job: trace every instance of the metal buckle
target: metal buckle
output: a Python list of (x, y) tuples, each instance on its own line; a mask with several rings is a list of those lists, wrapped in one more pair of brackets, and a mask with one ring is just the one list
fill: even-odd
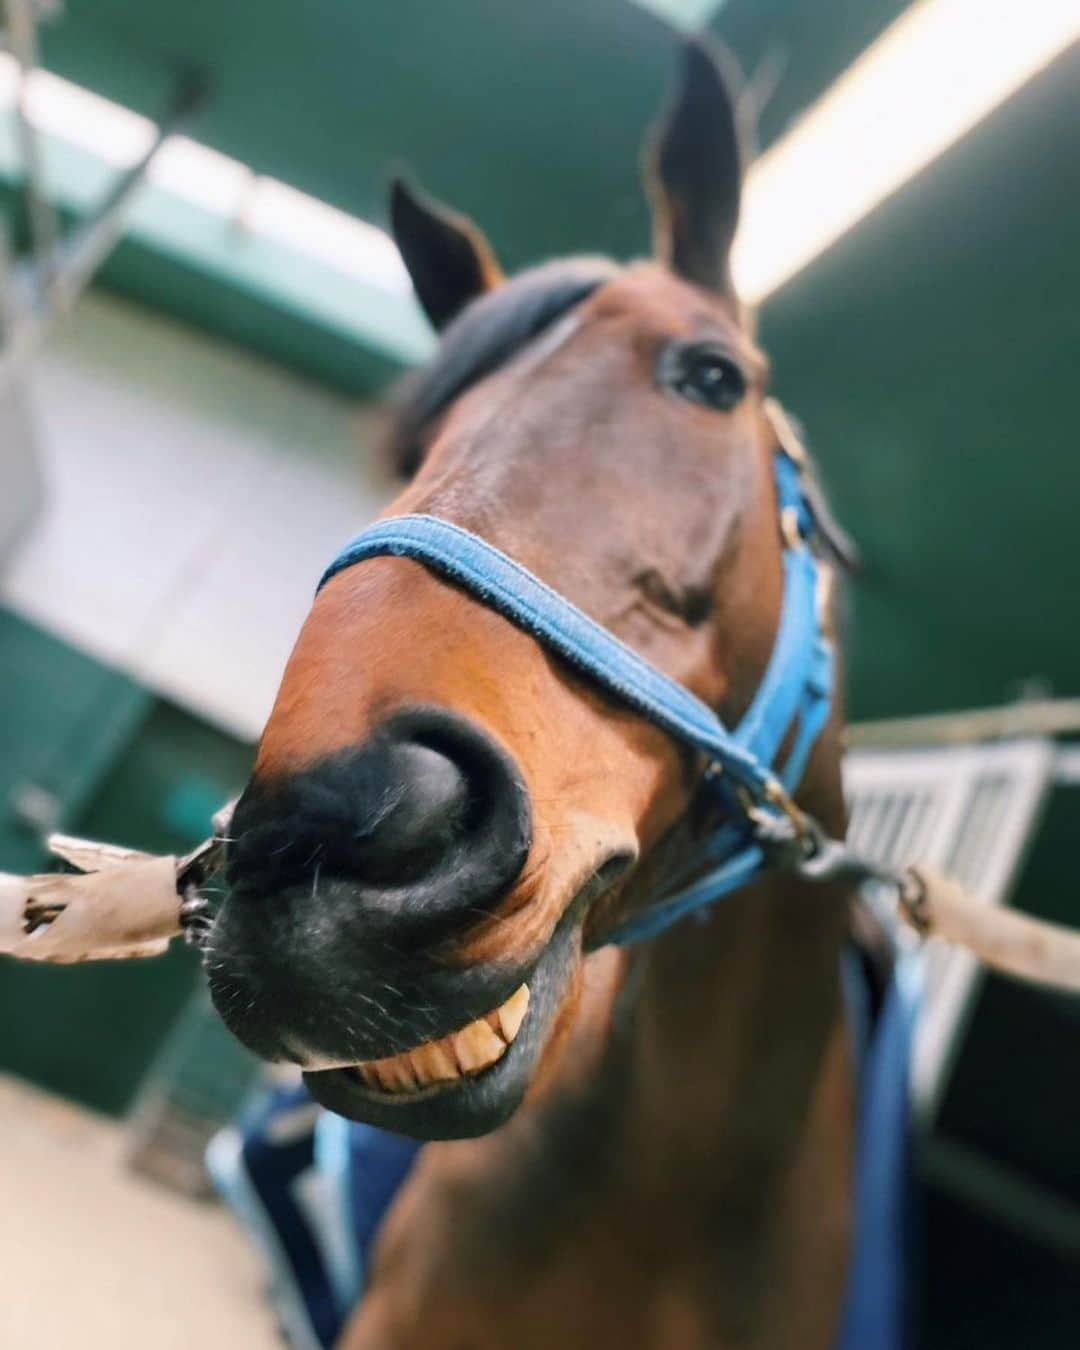
[(780, 515), (780, 527), (782, 539), (786, 547), (790, 549), (797, 549), (803, 547), (806, 543), (800, 524), (798, 508), (792, 506), (782, 508)]
[[(859, 554), (854, 542), (835, 520), (824, 496), (808, 451), (792, 420), (777, 399), (769, 397), (763, 400), (763, 411), (773, 430), (779, 451), (795, 465), (800, 478), (804, 502), (812, 523), (810, 533), (845, 570), (853, 572), (859, 568)], [(781, 530), (786, 542), (792, 547), (795, 535), (781, 514)], [(797, 531), (799, 542), (808, 542), (801, 531)]]
[(805, 469), (809, 458), (806, 448), (784, 408), (776, 398), (770, 396), (763, 400), (762, 408), (774, 431), (780, 450), (801, 470)]

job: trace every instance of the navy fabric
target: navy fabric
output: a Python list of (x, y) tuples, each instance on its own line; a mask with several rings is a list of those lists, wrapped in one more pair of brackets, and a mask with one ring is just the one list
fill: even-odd
[(847, 1290), (836, 1350), (907, 1350), (914, 1338), (911, 1322), (912, 1174), (910, 1163), (910, 1112), (909, 1071), (916, 1019), (924, 975), (921, 953), (910, 951), (899, 958), (876, 1025), (858, 1056), (859, 1094), (853, 1238)]
[(292, 1350), (332, 1350), (363, 1291), (372, 1246), (387, 1211), (422, 1146), (418, 1141), (331, 1115), (316, 1104), (303, 1086), (258, 1091), (237, 1125), (217, 1134), (207, 1151), (207, 1164), (213, 1183), (261, 1252), (269, 1277), (271, 1299)]
[(315, 1170), (314, 1138), (319, 1109), (303, 1087), (270, 1090), (256, 1095), (236, 1127), (217, 1134), (207, 1151), (207, 1167), (214, 1184), (259, 1247), (272, 1278), (270, 1295), (283, 1329), (295, 1350), (330, 1350), (343, 1324), (342, 1290), (336, 1290), (328, 1255), (326, 1228), (302, 1201), (304, 1182)]
[[(833, 649), (820, 624), (817, 599), (822, 563), (811, 546), (814, 520), (799, 465), (782, 449), (773, 457), (779, 519), (794, 522), (794, 529), (785, 529), (783, 598), (779, 626), (768, 666), (749, 709), (733, 733), (703, 701), (650, 663), (515, 560), (461, 526), (427, 515), (405, 515), (376, 522), (347, 545), (323, 575), (319, 588), (347, 568), (377, 556), (409, 557), (455, 582), (545, 644), (608, 691), (679, 740), (702, 752), (710, 765), (707, 777), (729, 819), (706, 843), (692, 865), (693, 883), (660, 895), (611, 933), (609, 941), (622, 944), (644, 939), (751, 880), (767, 862), (754, 825), (733, 788), (738, 787), (766, 814), (773, 812), (776, 791), (794, 789), (829, 713), (833, 683)], [(784, 739), (794, 729), (793, 745), (782, 768), (775, 764)]]
[(422, 1145), (419, 1141), (361, 1123), (346, 1122), (346, 1150), (343, 1178), (347, 1191), (348, 1211), (357, 1253), (361, 1280), (365, 1279), (370, 1263), (371, 1251), (385, 1214), (416, 1159)]

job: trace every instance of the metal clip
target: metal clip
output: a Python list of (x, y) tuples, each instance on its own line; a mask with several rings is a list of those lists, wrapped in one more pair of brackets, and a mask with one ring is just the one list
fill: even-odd
[(190, 852), (177, 860), (177, 891), (182, 895), (189, 886), (197, 887), (223, 864), (225, 845), (220, 836), (214, 835), (205, 840)]
[(782, 509), (780, 516), (780, 526), (782, 539), (787, 549), (798, 549), (806, 543), (801, 526), (798, 509), (792, 505)]
[(764, 801), (754, 800), (744, 788), (740, 793), (740, 802), (753, 827), (755, 838), (769, 858), (770, 865), (776, 867), (799, 867), (815, 844), (814, 822), (799, 808), (778, 779), (770, 777), (763, 786), (762, 794)]

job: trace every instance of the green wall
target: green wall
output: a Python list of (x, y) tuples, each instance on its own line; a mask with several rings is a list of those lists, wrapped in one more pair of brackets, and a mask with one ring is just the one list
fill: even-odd
[(852, 714), (863, 718), (991, 704), (1012, 698), (1033, 678), (1058, 695), (1080, 695), (1080, 637), (1076, 622), (1080, 551), (1076, 545), (1080, 499), (1080, 457), (1076, 449), (1078, 341), (1080, 157), (1076, 152), (1080, 52), (1073, 51), (1017, 95), (771, 299), (761, 315), (761, 340), (773, 359), (775, 389), (806, 424), (840, 516), (862, 544), (866, 568), (853, 584), (854, 618), (849, 635)]
[[(135, 685), (131, 680), (9, 613), (0, 611), (0, 687), (4, 695), (0, 726), (0, 870), (27, 871), (49, 865), (39, 841), (42, 821), (25, 819), (27, 808), (46, 794), (55, 804), (54, 827), (157, 852), (182, 852), (206, 835), (210, 813), (244, 783), (251, 750)], [(165, 956), (147, 961), (90, 964), (72, 967), (37, 966), (0, 957), (0, 1067), (108, 1112), (123, 1112), (160, 1043), (198, 979), (197, 961), (178, 943)]]

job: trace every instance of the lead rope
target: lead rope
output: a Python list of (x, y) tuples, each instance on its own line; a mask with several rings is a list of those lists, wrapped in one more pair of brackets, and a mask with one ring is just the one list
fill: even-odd
[(211, 922), (211, 910), (200, 889), (223, 864), (227, 829), (232, 811), (231, 801), (214, 816), (214, 834), (185, 856), (157, 855), (59, 834), (50, 835), (46, 843), (55, 857), (79, 869), (77, 873), (49, 873), (24, 876), (0, 873), (0, 952), (20, 959), (63, 964), (102, 959), (129, 959), (163, 954), (174, 937), (182, 935), (191, 946), (202, 947)]
[(924, 863), (897, 869), (881, 866), (853, 852), (845, 843), (831, 838), (789, 799), (777, 802), (785, 827), (777, 831), (775, 817), (769, 823), (775, 842), (763, 840), (771, 865), (818, 884), (844, 880), (860, 886), (877, 908), (885, 900), (891, 913), (922, 940), (937, 938), (967, 950), (985, 965), (1005, 975), (1066, 992), (1080, 993), (1080, 932), (1001, 906), (988, 905), (957, 880)]
[[(195, 946), (202, 945), (211, 915), (200, 888), (223, 862), (231, 803), (214, 817), (215, 833), (185, 857), (158, 856), (58, 835), (49, 837), (50, 850), (82, 871), (78, 874), (53, 873), (27, 877), (0, 874), (0, 951), (21, 959), (60, 963), (153, 956), (163, 952), (172, 938), (181, 934)], [(1080, 932), (980, 900), (960, 883), (923, 864), (900, 869), (884, 868), (852, 852), (845, 844), (828, 836), (784, 794), (776, 799), (777, 814), (762, 820), (759, 838), (772, 870), (789, 871), (811, 882), (849, 881), (890, 899), (892, 912), (922, 939), (938, 938), (968, 950), (983, 963), (1003, 974), (1064, 991), (1080, 994)]]

